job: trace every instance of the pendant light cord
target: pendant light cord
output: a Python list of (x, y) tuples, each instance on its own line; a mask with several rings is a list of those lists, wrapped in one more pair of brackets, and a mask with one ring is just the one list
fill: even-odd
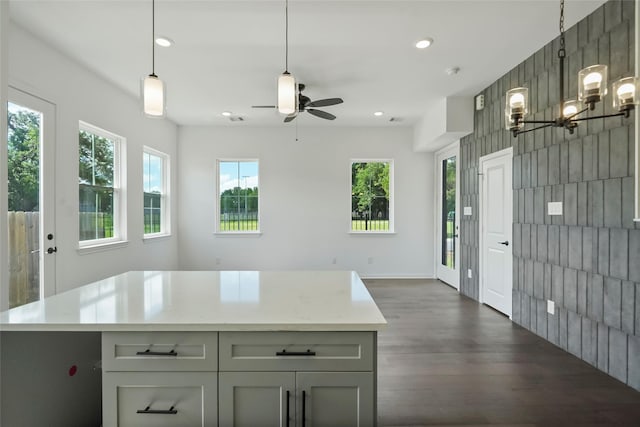
[(155, 73), (155, 0), (152, 0), (152, 72), (151, 76), (156, 76)]
[(288, 72), (288, 0), (285, 0), (285, 72)]
[(564, 21), (564, 4), (565, 4), (564, 0), (561, 0), (560, 5), (560, 17), (559, 21), (560, 39), (560, 46), (559, 55), (561, 50), (564, 56), (565, 53), (565, 37), (564, 32), (565, 34)]
[(565, 0), (560, 0), (560, 16), (559, 20), (560, 40), (560, 47), (558, 51), (559, 65), (559, 82), (558, 87), (559, 91), (560, 111), (560, 117), (562, 117), (564, 105), (565, 98), (564, 97), (564, 62), (566, 55), (565, 45), (564, 12)]

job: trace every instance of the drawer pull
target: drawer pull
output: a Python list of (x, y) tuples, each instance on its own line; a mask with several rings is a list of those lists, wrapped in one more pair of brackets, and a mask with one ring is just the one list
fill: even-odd
[(302, 427), (305, 427), (306, 423), (306, 393), (304, 389), (302, 392)]
[(276, 351), (276, 356), (315, 356), (316, 352), (312, 351), (309, 349), (306, 350), (306, 352), (287, 352), (286, 349), (281, 350), (283, 351), (277, 352)]
[(150, 406), (148, 406), (143, 410), (137, 410), (138, 415), (139, 414), (176, 414), (178, 413), (174, 406), (173, 406), (168, 410), (158, 410), (150, 409)]
[(167, 352), (161, 352), (151, 351), (150, 349), (146, 349), (148, 350), (136, 352), (136, 355), (143, 356), (178, 356), (177, 352), (173, 348), (171, 351)]
[(286, 392), (286, 400), (287, 398), (286, 405), (286, 427), (290, 427), (290, 392), (288, 389)]

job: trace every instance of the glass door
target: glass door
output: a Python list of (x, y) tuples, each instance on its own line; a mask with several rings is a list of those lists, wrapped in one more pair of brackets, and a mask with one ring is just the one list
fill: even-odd
[(459, 154), (459, 143), (453, 145), (436, 154), (436, 169), (438, 174), (437, 185), (437, 260), (437, 277), (459, 290), (459, 178), (458, 158)]
[(9, 272), (8, 291), (9, 301), (4, 308), (12, 308), (38, 300), (55, 292), (55, 255), (57, 251), (55, 244), (53, 205), (54, 178), (53, 171), (55, 109), (52, 104), (10, 87), (8, 107), (7, 169), (8, 173), (8, 238)]

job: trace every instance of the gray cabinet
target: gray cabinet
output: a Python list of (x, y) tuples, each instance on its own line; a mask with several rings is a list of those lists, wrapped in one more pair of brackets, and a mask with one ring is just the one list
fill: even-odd
[(375, 390), (375, 332), (221, 332), (219, 336), (220, 355), (219, 394), (219, 418), (221, 427), (367, 427), (376, 425)]
[(103, 376), (103, 427), (218, 427), (217, 396), (218, 332), (104, 332), (102, 338)]
[(374, 425), (373, 400), (374, 395), (372, 374), (363, 372), (219, 372), (219, 414), (220, 426), (247, 427), (337, 427), (368, 427)]

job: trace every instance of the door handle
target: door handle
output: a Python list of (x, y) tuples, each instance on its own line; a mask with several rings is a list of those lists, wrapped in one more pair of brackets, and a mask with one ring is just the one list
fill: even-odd
[(136, 352), (136, 355), (141, 356), (178, 356), (177, 352), (173, 349), (168, 352), (160, 352), (152, 351), (148, 349), (144, 351), (140, 351)]
[(316, 352), (312, 351), (308, 348), (306, 352), (287, 352), (286, 349), (281, 350), (283, 351), (276, 352), (276, 356), (315, 356)]
[(501, 242), (497, 242), (502, 245), (509, 246), (509, 241), (505, 241)]
[(53, 254), (53, 253), (57, 252), (57, 247), (51, 247), (47, 249), (47, 253), (49, 254)]

